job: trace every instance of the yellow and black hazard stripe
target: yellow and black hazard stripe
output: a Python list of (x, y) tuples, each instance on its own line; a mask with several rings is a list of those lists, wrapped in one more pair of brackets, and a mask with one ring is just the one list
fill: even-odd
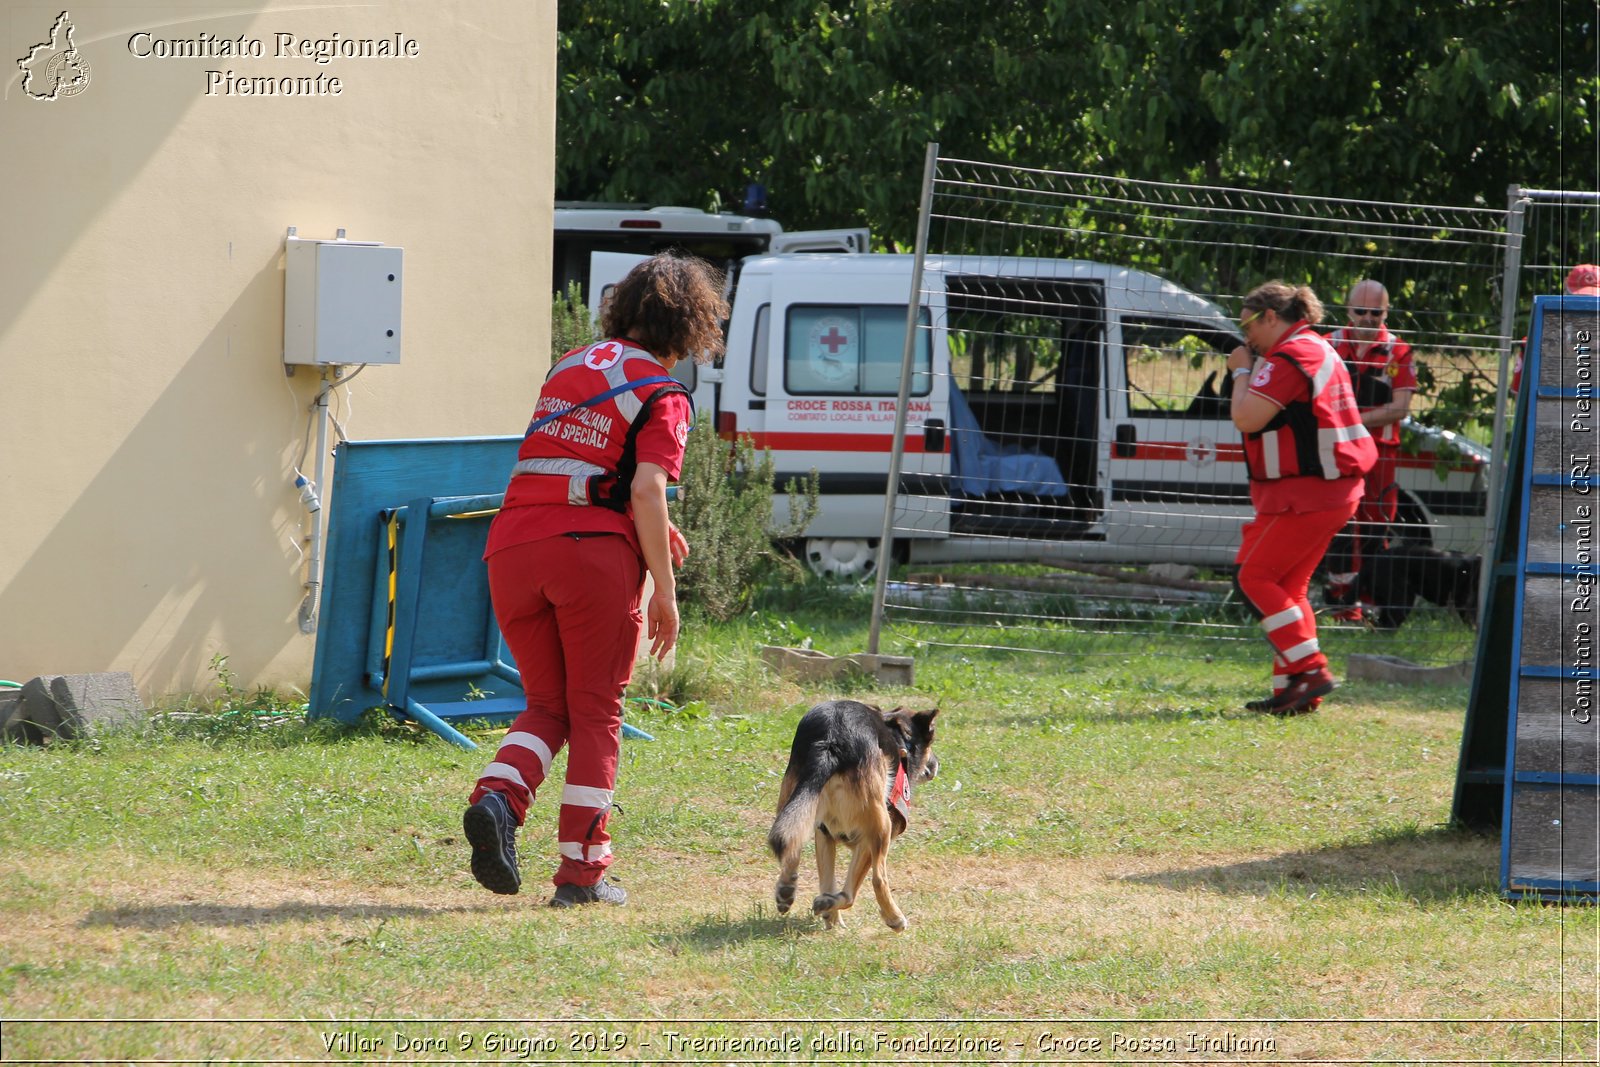
[(382, 670), (383, 674), (382, 693), (386, 700), (389, 685), (390, 667), (394, 644), (396, 619), (397, 552), (399, 513), (398, 509), (390, 512), (387, 523), (387, 558), (388, 566), (387, 589), (387, 609)]

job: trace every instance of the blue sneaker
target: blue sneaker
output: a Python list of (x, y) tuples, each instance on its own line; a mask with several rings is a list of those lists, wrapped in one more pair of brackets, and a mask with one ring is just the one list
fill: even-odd
[(473, 876), (481, 885), (497, 894), (512, 895), (519, 893), (520, 877), (515, 846), (516, 823), (505, 798), (500, 792), (489, 792), (468, 808), (463, 816), (463, 830), (468, 842), (472, 846), (471, 869)]

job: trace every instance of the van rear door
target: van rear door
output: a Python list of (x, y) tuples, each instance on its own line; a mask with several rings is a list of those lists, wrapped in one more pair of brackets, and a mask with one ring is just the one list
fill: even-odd
[[(807, 254), (747, 262), (741, 286), (751, 286), (755, 275), (771, 274), (765, 303), (766, 367), (759, 383), (764, 392), (764, 432), (755, 436), (758, 445), (772, 450), (779, 484), (818, 471), (822, 498), (820, 512), (806, 532), (807, 538), (876, 539), (881, 531), (904, 348), (911, 258), (873, 255), (856, 257)], [(920, 537), (947, 535), (949, 516), (948, 358), (943, 331), (929, 328), (934, 313), (926, 305), (918, 312), (922, 325), (917, 330), (895, 526), (917, 530)], [(752, 290), (742, 290), (740, 301), (754, 298)]]

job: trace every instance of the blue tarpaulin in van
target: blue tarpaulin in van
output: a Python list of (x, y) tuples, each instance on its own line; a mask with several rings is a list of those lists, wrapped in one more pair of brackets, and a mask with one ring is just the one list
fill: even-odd
[(1010, 445), (997, 444), (983, 434), (975, 415), (960, 389), (952, 383), (949, 402), (952, 445), (952, 485), (956, 495), (975, 497), (1002, 491), (1019, 492), (1036, 496), (1053, 497), (1066, 495), (1067, 489), (1060, 467), (1051, 457)]

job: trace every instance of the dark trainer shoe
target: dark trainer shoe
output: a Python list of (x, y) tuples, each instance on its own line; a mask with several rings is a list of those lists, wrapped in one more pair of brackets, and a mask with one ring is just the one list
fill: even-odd
[(624, 905), (627, 899), (626, 890), (603, 879), (591, 886), (581, 886), (573, 884), (563, 884), (558, 886), (549, 906), (561, 908), (597, 903), (604, 903), (614, 905)]
[(1263, 709), (1265, 713), (1285, 717), (1299, 715), (1314, 711), (1321, 698), (1334, 690), (1337, 683), (1325, 666), (1317, 669), (1290, 676), (1286, 687), (1273, 697), (1269, 707)]
[(488, 792), (465, 811), (463, 818), (463, 831), (472, 848), (471, 873), (481, 885), (497, 894), (513, 895), (519, 892), (520, 876), (515, 848), (516, 823), (505, 797), (498, 792)]
[[(1275, 697), (1268, 697), (1246, 702), (1243, 707), (1248, 711), (1260, 713), (1266, 713), (1273, 712), (1276, 706)], [(1300, 713), (1308, 713), (1314, 711), (1319, 707), (1322, 700), (1320, 696), (1311, 698), (1308, 704)]]

